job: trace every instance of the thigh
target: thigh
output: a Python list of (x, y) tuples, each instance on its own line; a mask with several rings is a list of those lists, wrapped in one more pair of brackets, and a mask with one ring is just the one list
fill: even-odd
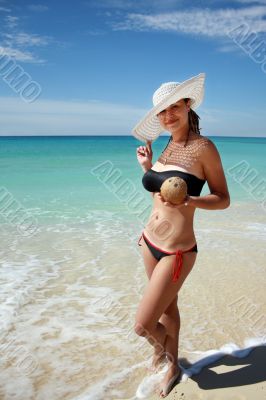
[[(196, 259), (197, 253), (195, 252), (191, 252), (183, 254), (183, 266), (178, 281), (174, 283), (172, 281), (172, 264), (175, 258), (175, 255), (165, 256), (157, 263), (145, 291), (136, 314), (136, 321), (146, 327), (152, 329), (154, 329), (162, 314), (168, 309), (168, 313), (171, 310), (175, 308), (174, 302), (179, 291), (188, 275), (192, 269)], [(171, 303), (173, 303), (171, 307)]]
[(158, 261), (152, 254), (145, 241), (143, 237), (142, 237), (140, 241), (141, 246), (140, 246), (145, 267), (146, 273), (149, 279), (150, 279), (156, 265), (157, 265)]

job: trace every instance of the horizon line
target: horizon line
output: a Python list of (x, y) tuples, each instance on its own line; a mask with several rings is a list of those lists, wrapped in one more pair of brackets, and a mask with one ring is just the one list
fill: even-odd
[[(6, 138), (11, 137), (15, 138), (16, 137), (20, 138), (33, 137), (35, 138), (40, 137), (73, 137), (71, 138), (78, 137), (131, 137), (137, 140), (139, 140), (132, 135), (118, 135), (120, 134), (114, 135), (73, 135), (44, 135), (1, 135), (0, 133), (0, 138)], [(245, 136), (237, 135), (239, 136), (225, 135), (201, 135), (204, 136), (208, 137), (231, 138), (259, 138), (266, 139), (266, 136)], [(156, 140), (161, 137), (167, 137), (170, 135), (160, 135)]]

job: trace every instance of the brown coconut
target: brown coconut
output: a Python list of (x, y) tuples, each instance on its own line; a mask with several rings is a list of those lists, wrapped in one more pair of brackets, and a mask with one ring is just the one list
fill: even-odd
[(169, 202), (175, 205), (181, 204), (184, 200), (187, 195), (187, 185), (185, 181), (182, 178), (173, 176), (165, 180), (161, 186), (160, 193), (164, 200), (165, 201)]

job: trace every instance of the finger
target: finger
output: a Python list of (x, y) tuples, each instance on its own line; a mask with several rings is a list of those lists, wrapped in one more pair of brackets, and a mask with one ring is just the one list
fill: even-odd
[(137, 151), (138, 154), (144, 155), (145, 153), (144, 149), (142, 148), (138, 148)]
[(149, 154), (152, 154), (152, 151), (151, 146), (147, 146), (147, 151), (148, 149)]
[(151, 142), (152, 144), (151, 140), (146, 140), (147, 148), (150, 153), (151, 151)]

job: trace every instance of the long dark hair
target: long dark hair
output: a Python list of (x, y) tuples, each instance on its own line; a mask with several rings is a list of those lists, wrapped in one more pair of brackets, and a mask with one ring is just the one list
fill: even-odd
[[(189, 127), (192, 132), (200, 135), (200, 129), (202, 128), (199, 128), (199, 121), (200, 117), (199, 116), (195, 111), (190, 108), (190, 110), (188, 114), (189, 123)], [(183, 100), (187, 103), (189, 99), (190, 98), (186, 98)]]

